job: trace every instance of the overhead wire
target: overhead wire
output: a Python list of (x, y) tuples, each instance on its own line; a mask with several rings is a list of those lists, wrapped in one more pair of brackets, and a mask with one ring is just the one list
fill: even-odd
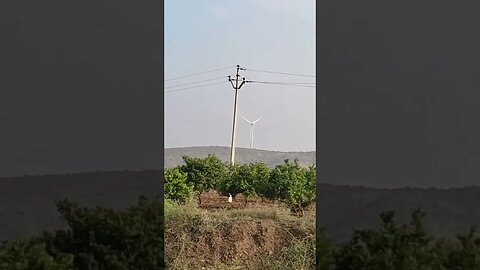
[(199, 81), (193, 82), (182, 84), (175, 85), (171, 86), (168, 86), (164, 87), (164, 89), (173, 88), (181, 86), (189, 85), (205, 82), (217, 80), (222, 79), (226, 79), (227, 77), (228, 76), (223, 76), (221, 77), (213, 78)]
[(305, 87), (309, 87), (313, 88), (317, 86), (313, 85), (315, 83), (297, 83), (289, 82), (291, 83), (285, 82), (278, 82), (260, 81), (245, 81), (248, 83), (254, 83), (265, 84), (282, 85), (288, 86)]
[[(229, 81), (218, 82), (200, 85), (195, 85), (195, 84), (217, 80), (227, 78), (227, 76), (219, 77), (181, 84), (173, 85), (164, 87), (164, 89), (176, 88), (182, 86), (193, 85), (195, 86), (181, 88), (164, 91), (164, 93), (168, 93), (181, 91), (203, 87), (213, 85), (224, 83)], [(255, 83), (264, 84), (281, 85), (299, 87), (309, 87), (311, 88), (316, 87), (314, 82), (290, 82), (268, 81), (262, 81), (250, 80), (244, 82), (249, 83)], [(207, 71), (202, 72), (194, 73), (165, 80), (168, 81), (180, 79), (213, 72), (228, 69), (236, 66), (226, 66), (228, 67), (219, 68)], [(244, 68), (244, 70), (276, 74), (288, 75), (293, 76), (310, 77), (314, 78), (316, 76), (310, 75), (293, 73), (270, 71), (264, 70), (250, 69)]]
[(245, 68), (246, 71), (261, 72), (265, 73), (278, 74), (293, 76), (307, 77), (311, 77), (313, 78), (317, 76), (313, 75), (299, 74), (295, 73), (279, 72), (274, 71), (260, 70), (255, 69)]
[(229, 81), (222, 81), (224, 82), (219, 82), (207, 84), (195, 86), (183, 88), (170, 90), (166, 91), (164, 91), (164, 93), (168, 93), (182, 91), (189, 89), (199, 88), (211, 85), (219, 84), (223, 83), (227, 83)]
[(221, 68), (220, 68), (207, 71), (196, 73), (186, 75), (172, 78), (166, 79), (163, 81), (168, 81), (180, 79), (189, 77), (199, 75), (213, 72), (223, 70), (234, 67), (235, 66), (229, 66)]
[(248, 81), (249, 82), (267, 83), (273, 83), (290, 84), (300, 84), (302, 85), (315, 84), (315, 82), (289, 82), (273, 81), (250, 81), (252, 80)]

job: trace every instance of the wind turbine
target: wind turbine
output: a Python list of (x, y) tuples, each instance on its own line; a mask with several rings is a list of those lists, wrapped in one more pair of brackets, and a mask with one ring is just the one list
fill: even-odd
[(253, 138), (254, 132), (253, 134), (254, 128), (254, 124), (258, 122), (261, 118), (259, 118), (256, 120), (252, 122), (245, 118), (246, 117), (241, 116), (242, 118), (250, 124), (250, 148), (253, 148), (253, 142), (254, 136)]

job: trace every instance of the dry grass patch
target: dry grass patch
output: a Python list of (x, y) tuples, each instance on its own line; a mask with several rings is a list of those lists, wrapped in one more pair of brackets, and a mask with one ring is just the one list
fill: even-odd
[(315, 269), (315, 215), (314, 208), (308, 211), (306, 215), (301, 218), (291, 215), (288, 209), (279, 205), (268, 207), (259, 207), (251, 206), (240, 209), (222, 209), (213, 212), (199, 208), (194, 200), (184, 205), (177, 205), (169, 202), (165, 203), (165, 255), (168, 269), (216, 269)]

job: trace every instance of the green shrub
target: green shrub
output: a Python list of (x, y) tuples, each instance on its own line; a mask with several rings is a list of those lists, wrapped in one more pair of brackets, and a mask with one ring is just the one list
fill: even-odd
[(237, 194), (242, 193), (245, 197), (246, 200), (251, 197), (254, 197), (258, 195), (258, 189), (262, 182), (264, 182), (268, 180), (270, 172), (269, 168), (263, 163), (259, 162), (255, 163), (245, 164), (239, 165), (235, 164), (235, 165), (229, 167), (229, 176), (224, 179), (219, 185), (219, 190), (221, 194), (226, 195), (230, 193), (234, 196)]
[(447, 269), (445, 266), (447, 258), (441, 246), (435, 244), (434, 238), (427, 236), (421, 221), (425, 213), (416, 210), (412, 215), (412, 223), (405, 225), (396, 225), (393, 220), (394, 212), (390, 211), (381, 214), (382, 226), (379, 230), (358, 230), (354, 232), (351, 242), (341, 247), (337, 256), (337, 269), (356, 269), (389, 270), (414, 270), (418, 269), (435, 270)]
[(164, 172), (164, 176), (165, 182), (164, 187), (164, 194), (166, 199), (168, 199), (183, 203), (191, 197), (193, 192), (193, 188), (187, 182), (187, 173), (180, 172), (178, 168), (173, 169), (167, 168)]
[(223, 182), (227, 178), (229, 174), (227, 165), (214, 155), (209, 155), (205, 158), (193, 158), (186, 156), (182, 156), (185, 163), (183, 166), (179, 166), (179, 170), (187, 175), (187, 182), (192, 185), (200, 201), (200, 194), (204, 192), (208, 191), (212, 189), (218, 189), (219, 183)]
[(299, 213), (303, 213), (305, 208), (315, 201), (315, 185), (311, 183), (315, 178), (314, 170), (313, 167), (308, 169), (303, 168), (298, 164), (298, 160), (296, 160), (292, 163), (287, 160), (285, 160), (284, 164), (278, 165), (272, 171), (268, 182), (264, 188), (264, 195), (271, 198), (283, 200), (291, 208), (292, 212)]
[(106, 269), (164, 269), (163, 246), (163, 202), (159, 199), (151, 199), (141, 198), (138, 206), (132, 207), (125, 211), (119, 211), (98, 207), (93, 209), (80, 207), (75, 203), (65, 200), (57, 202), (58, 209), (69, 226), (68, 230), (49, 234), (45, 233), (41, 238), (47, 245), (47, 250), (52, 254), (73, 254), (75, 269), (89, 269), (93, 270)]
[(447, 265), (447, 269), (455, 270), (474, 269), (480, 269), (480, 237), (478, 229), (476, 227), (472, 227), (468, 233), (464, 235), (460, 235), (456, 238), (460, 244), (458, 249), (452, 249), (449, 255), (449, 261)]
[(0, 269), (5, 270), (66, 270), (73, 268), (73, 256), (64, 254), (56, 257), (48, 253), (45, 247), (45, 243), (37, 241), (21, 241), (19, 240), (6, 243), (0, 246)]
[(335, 250), (335, 246), (327, 236), (323, 230), (319, 229), (316, 234), (316, 269), (323, 270), (333, 270), (335, 266), (335, 259), (334, 254)]

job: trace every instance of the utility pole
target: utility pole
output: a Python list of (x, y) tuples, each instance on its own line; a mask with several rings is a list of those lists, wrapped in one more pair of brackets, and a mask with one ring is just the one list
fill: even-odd
[[(239, 84), (239, 76), (240, 78), (239, 71), (241, 70), (245, 70), (245, 68), (240, 68), (239, 64), (237, 66), (235, 78), (236, 79), (231, 79), (231, 76), (228, 76), (228, 79), (232, 86), (235, 91), (234, 107), (233, 118), (232, 134), (231, 147), (231, 160), (230, 158), (231, 165), (233, 165), (235, 160), (235, 144), (236, 124), (237, 117), (238, 99), (238, 90), (246, 83), (245, 78), (243, 78), (240, 85)], [(234, 83), (235, 80), (235, 85)]]

